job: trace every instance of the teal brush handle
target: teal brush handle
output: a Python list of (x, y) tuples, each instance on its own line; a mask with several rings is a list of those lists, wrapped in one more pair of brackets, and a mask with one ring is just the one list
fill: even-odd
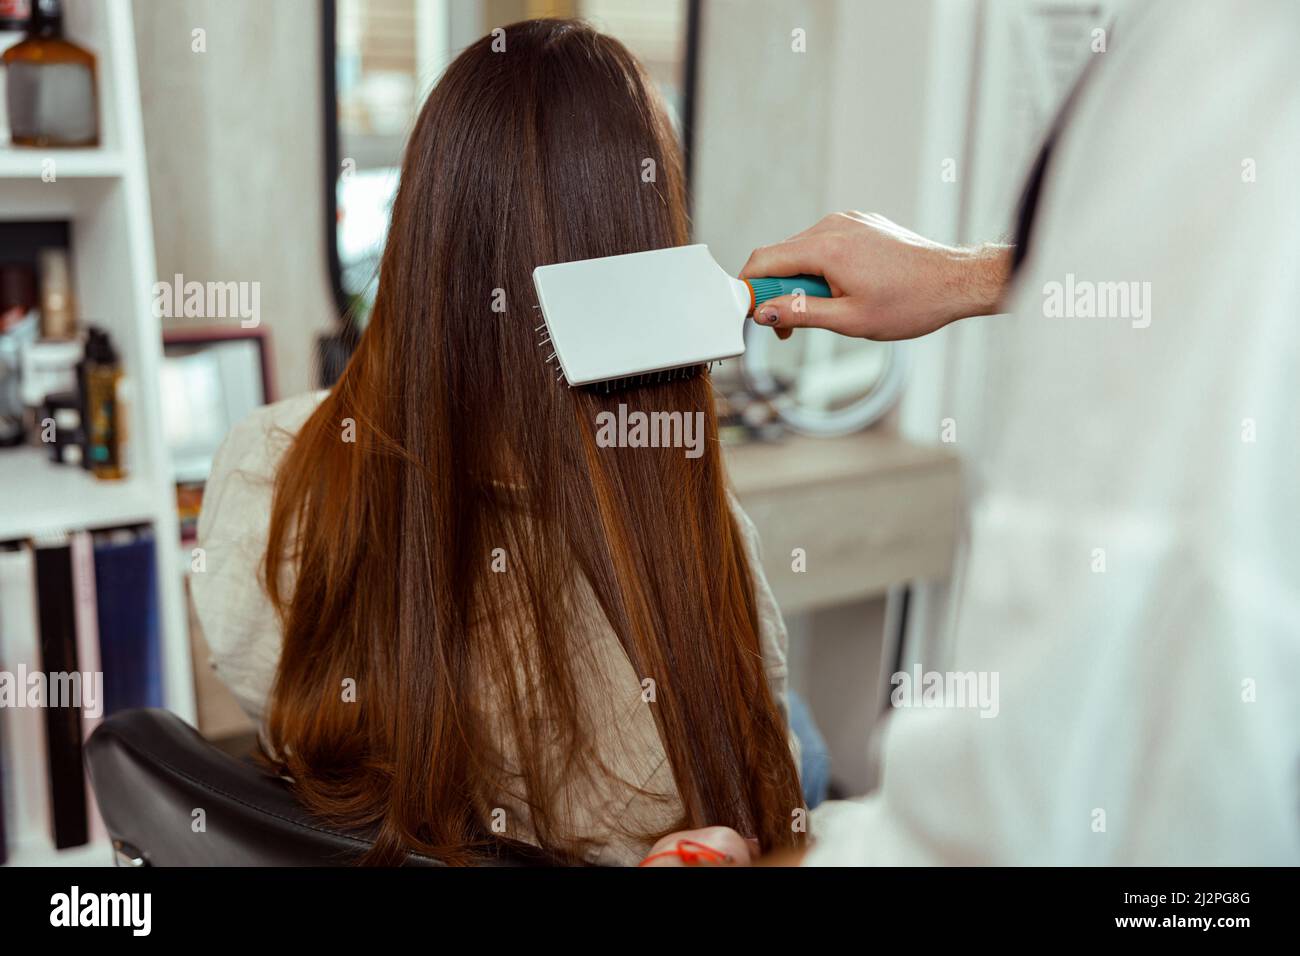
[(806, 296), (829, 298), (832, 294), (828, 284), (823, 278), (809, 275), (801, 275), (790, 277), (757, 278), (745, 280), (751, 291), (755, 309), (764, 302), (777, 297), (794, 294), (798, 290), (802, 290)]

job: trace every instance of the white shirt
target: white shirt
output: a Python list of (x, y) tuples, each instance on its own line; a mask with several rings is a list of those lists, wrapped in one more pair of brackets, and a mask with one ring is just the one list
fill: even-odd
[[(1010, 315), (974, 321), (1012, 323), (1004, 419), (976, 481), (953, 637), (953, 669), (999, 674), (999, 716), (958, 709), (897, 710), (881, 731), (882, 786), (861, 802), (829, 805), (821, 815), (810, 864), (1296, 864), (1300, 857), (1300, 265), (1300, 5), (1259, 0), (1250, 4), (1171, 2), (1120, 23), (1115, 42), (1094, 71), (1052, 156), (1028, 260), (1013, 290)], [(1046, 318), (1047, 291), (1070, 276), (1087, 282), (1150, 282), (1149, 317)]]

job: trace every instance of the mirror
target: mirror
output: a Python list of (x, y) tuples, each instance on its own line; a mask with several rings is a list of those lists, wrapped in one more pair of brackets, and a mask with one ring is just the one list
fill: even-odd
[(483, 0), (475, 3), (462, 0), (333, 0), (325, 10), (328, 66), (326, 116), (332, 196), (327, 197), (335, 248), (330, 261), (340, 308), (353, 313), (358, 328), (364, 328), (396, 186), (403, 147), (418, 110), (437, 78), (458, 52), (497, 26), (532, 17), (581, 17), (620, 39), (640, 58), (662, 90), (683, 142), (689, 171), (690, 119), (693, 81), (694, 27), (698, 20), (698, 0)]
[[(344, 366), (368, 317), (406, 138), (427, 92), (457, 53), (496, 26), (536, 16), (582, 17), (623, 41), (644, 64), (661, 89), (682, 142), (689, 188), (700, 0), (384, 0), (325, 0), (324, 28), (327, 189), (326, 202), (330, 242), (330, 270), (341, 315), (349, 319), (339, 335), (321, 339), (321, 386), (331, 385)], [(718, 376), (720, 390), (743, 388), (758, 395), (785, 427), (808, 434), (836, 435), (867, 427), (890, 407), (902, 385), (902, 350), (889, 344), (844, 339), (804, 329), (784, 343), (750, 323), (739, 378), (729, 369)]]
[(797, 329), (789, 339), (782, 341), (768, 328), (747, 321), (745, 333), (746, 351), (741, 360), (741, 371), (747, 388), (770, 404), (777, 418), (787, 427), (802, 434), (828, 436), (849, 434), (873, 424), (894, 404), (904, 380), (905, 350), (900, 344), (844, 337), (822, 329)]

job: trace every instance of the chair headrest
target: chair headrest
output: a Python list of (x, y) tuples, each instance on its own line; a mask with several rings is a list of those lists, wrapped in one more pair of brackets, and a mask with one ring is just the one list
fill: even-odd
[[(104, 719), (87, 743), (86, 758), (99, 809), (111, 836), (141, 850), (150, 865), (248, 866), (346, 865), (354, 863), (371, 845), (364, 836), (329, 828), (298, 804), (288, 784), (247, 761), (235, 759), (202, 738), (193, 728), (167, 710), (135, 708)], [(440, 865), (436, 860), (411, 854), (406, 862), (411, 865)]]

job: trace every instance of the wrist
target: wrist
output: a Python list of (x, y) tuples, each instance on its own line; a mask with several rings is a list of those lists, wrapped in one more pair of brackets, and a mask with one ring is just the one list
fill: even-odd
[(1010, 273), (1012, 246), (989, 244), (953, 249), (947, 261), (948, 274), (946, 280), (944, 298), (945, 324), (962, 318), (997, 313), (1003, 299)]
[(966, 291), (962, 302), (963, 310), (960, 318), (999, 312), (1010, 276), (1013, 246), (986, 243), (969, 250), (970, 257), (967, 263), (963, 286)]

